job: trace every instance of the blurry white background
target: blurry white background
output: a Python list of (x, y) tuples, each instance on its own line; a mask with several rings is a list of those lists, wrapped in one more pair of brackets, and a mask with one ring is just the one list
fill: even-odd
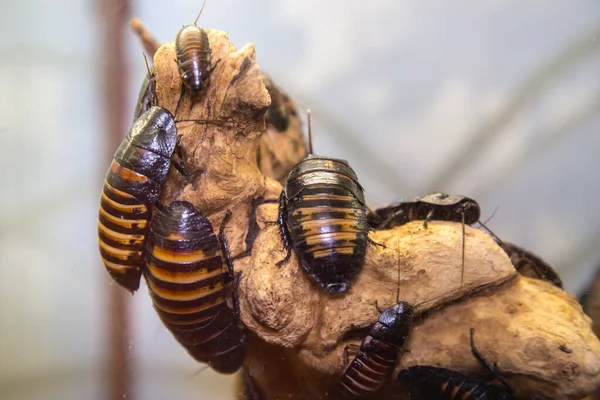
[[(502, 238), (522, 246), (543, 257), (561, 273), (568, 290), (579, 294), (599, 263), (600, 135), (600, 4), (597, 0), (565, 1), (465, 0), (456, 2), (304, 0), (209, 0), (198, 25), (227, 31), (237, 48), (254, 41), (260, 66), (302, 106), (313, 108), (316, 152), (348, 159), (359, 175), (372, 207), (436, 190), (473, 197), (482, 205), (484, 219), (499, 207), (489, 226)], [(111, 329), (108, 308), (109, 283), (96, 250), (96, 222), (98, 199), (106, 163), (101, 71), (103, 67), (101, 1), (25, 0), (2, 3), (0, 15), (0, 193), (0, 398), (5, 399), (107, 399), (109, 385), (104, 371)], [(131, 300), (130, 360), (135, 372), (129, 399), (231, 398), (229, 380), (206, 371), (192, 377), (199, 368), (174, 341), (155, 316), (144, 287)], [(140, 17), (160, 42), (172, 41), (181, 25), (193, 23), (201, 1), (147, 1), (134, 3), (130, 15)], [(129, 108), (133, 107), (145, 69), (138, 40), (132, 33), (128, 37)]]

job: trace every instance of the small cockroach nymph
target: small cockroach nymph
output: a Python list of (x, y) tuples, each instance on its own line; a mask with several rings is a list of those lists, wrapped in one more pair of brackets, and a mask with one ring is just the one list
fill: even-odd
[(477, 379), (469, 377), (457, 371), (433, 366), (413, 366), (401, 371), (398, 376), (398, 381), (403, 390), (408, 393), (411, 399), (422, 400), (516, 400), (513, 389), (482, 355), (475, 347), (473, 338), (474, 330), (472, 327), (470, 333), (471, 352), (480, 363), (491, 372), (492, 376), (501, 384), (492, 385)]
[(188, 25), (179, 30), (176, 36), (175, 43), (177, 62), (183, 84), (193, 92), (198, 92), (203, 89), (211, 71), (211, 51), (207, 34), (205, 30), (196, 25), (206, 3), (205, 0), (199, 13), (193, 25)]
[[(366, 397), (376, 392), (391, 376), (397, 361), (412, 330), (415, 308), (410, 303), (400, 300), (400, 263), (398, 259), (398, 283), (396, 301), (395, 305), (384, 310), (377, 309), (381, 314), (379, 318), (359, 347), (355, 345), (346, 346), (344, 356), (344, 364), (348, 365), (341, 377), (335, 389), (337, 396), (344, 399), (353, 399)], [(348, 348), (358, 347), (358, 353), (349, 365), (347, 354)]]
[(188, 201), (174, 201), (165, 209), (159, 210), (153, 218), (147, 244), (145, 276), (154, 306), (161, 320), (193, 358), (208, 365), (217, 372), (228, 374), (236, 372), (243, 363), (245, 356), (245, 329), (239, 319), (239, 312), (235, 282), (231, 290), (232, 308), (227, 305), (227, 284), (235, 279), (233, 267), (224, 233), (225, 222), (232, 216), (229, 211), (223, 220), (218, 239), (209, 220)]
[(346, 160), (312, 155), (312, 138), (309, 109), (309, 156), (294, 167), (288, 177), (286, 185), (280, 196), (278, 221), (287, 255), (277, 265), (281, 265), (289, 260), (293, 248), (298, 257), (303, 268), (314, 281), (331, 293), (346, 292), (357, 276), (363, 266), (367, 245), (369, 243), (364, 192), (355, 173)]

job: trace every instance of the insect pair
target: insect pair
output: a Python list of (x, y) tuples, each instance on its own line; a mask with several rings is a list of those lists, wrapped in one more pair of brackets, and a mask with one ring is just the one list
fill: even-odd
[(229, 259), (224, 236), (221, 231), (221, 249), (208, 220), (188, 202), (173, 202), (166, 208), (157, 203), (160, 189), (166, 178), (177, 141), (176, 122), (167, 110), (154, 106), (135, 122), (116, 153), (106, 177), (101, 197), (98, 224), (98, 238), (101, 256), (107, 270), (116, 282), (132, 292), (138, 289), (142, 273), (145, 275), (155, 307), (162, 320), (175, 336), (197, 360), (209, 363), (216, 370), (226, 373), (237, 371), (243, 360), (245, 332), (238, 324), (237, 310), (232, 310), (226, 305), (225, 286), (233, 277), (233, 266), (224, 270), (222, 254), (225, 260)]

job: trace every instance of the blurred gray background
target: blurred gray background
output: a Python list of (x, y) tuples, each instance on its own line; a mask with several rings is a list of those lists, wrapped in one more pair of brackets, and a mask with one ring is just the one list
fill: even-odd
[[(597, 0), (565, 1), (468, 0), (451, 2), (314, 0), (209, 0), (198, 25), (225, 30), (238, 48), (249, 42), (256, 43), (259, 65), (300, 104), (313, 109), (316, 152), (348, 159), (359, 175), (372, 207), (436, 190), (473, 197), (483, 206), (483, 220), (499, 207), (489, 225), (501, 238), (520, 245), (543, 257), (560, 272), (569, 291), (579, 293), (588, 283), (600, 259), (600, 178), (600, 4)], [(96, 228), (98, 197), (111, 149), (107, 142), (104, 33), (114, 17), (125, 11), (110, 8), (110, 1), (25, 0), (2, 3), (0, 18), (1, 47), (0, 70), (0, 379), (1, 399), (117, 399), (110, 385), (122, 366), (132, 371), (121, 397), (131, 399), (166, 399), (231, 398), (231, 379), (204, 371), (179, 347), (156, 318), (144, 288), (127, 301), (126, 353), (118, 364), (111, 364), (111, 343), (123, 328), (111, 317), (110, 284), (97, 253)], [(135, 1), (126, 14), (139, 17), (160, 42), (172, 41), (181, 25), (193, 23), (201, 1)], [(126, 31), (122, 74), (128, 77), (126, 114), (129, 119), (145, 69), (137, 37)]]

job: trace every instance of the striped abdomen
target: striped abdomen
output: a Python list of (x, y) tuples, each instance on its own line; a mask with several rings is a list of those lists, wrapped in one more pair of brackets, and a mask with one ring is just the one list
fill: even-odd
[(385, 310), (362, 343), (357, 355), (347, 368), (341, 378), (336, 389), (337, 396), (344, 398), (359, 398), (366, 397), (375, 392), (385, 383), (392, 373), (401, 350), (404, 346), (412, 329), (413, 319), (413, 308), (409, 303), (399, 302), (398, 304)]
[(233, 373), (241, 366), (245, 355), (244, 341), (245, 333), (239, 323), (237, 315), (226, 303), (226, 281), (229, 277), (221, 255), (221, 248), (210, 222), (188, 202), (177, 201), (170, 204), (165, 211), (159, 211), (153, 218), (147, 244), (147, 248), (145, 276), (156, 311), (163, 322), (176, 338), (196, 360), (207, 363), (215, 370), (222, 373)]
[(414, 366), (400, 372), (398, 376), (399, 382), (403, 389), (410, 393), (411, 398), (426, 400), (512, 400), (516, 399), (513, 395), (509, 393), (502, 387), (491, 386), (469, 378), (461, 373), (443, 368), (428, 366)]
[(304, 269), (312, 278), (329, 292), (345, 292), (358, 274), (364, 262), (368, 237), (368, 231), (363, 191), (358, 182), (354, 172), (345, 161), (312, 156), (310, 156), (295, 167), (290, 173), (284, 193), (285, 221), (291, 244), (298, 256)]
[(176, 132), (172, 116), (165, 110), (153, 107), (136, 121), (117, 151), (106, 176), (100, 203), (98, 223), (98, 238), (100, 253), (105, 266), (112, 278), (119, 284), (132, 292), (138, 289), (143, 267), (144, 242), (148, 231), (152, 205), (156, 202), (160, 187), (166, 178), (170, 164), (170, 156), (175, 148)]
[(312, 278), (330, 291), (334, 291), (340, 286), (344, 286), (354, 278), (360, 270), (364, 261), (367, 241), (366, 218), (366, 213), (363, 205), (355, 199), (349, 191), (341, 187), (316, 185), (307, 187), (302, 193), (287, 203), (287, 220), (293, 247), (300, 258), (304, 268)]
[(207, 34), (202, 28), (194, 25), (190, 25), (182, 28), (178, 33), (175, 41), (177, 60), (181, 78), (185, 86), (195, 91), (201, 90), (204, 85), (204, 81), (208, 78), (211, 59), (211, 52)]

